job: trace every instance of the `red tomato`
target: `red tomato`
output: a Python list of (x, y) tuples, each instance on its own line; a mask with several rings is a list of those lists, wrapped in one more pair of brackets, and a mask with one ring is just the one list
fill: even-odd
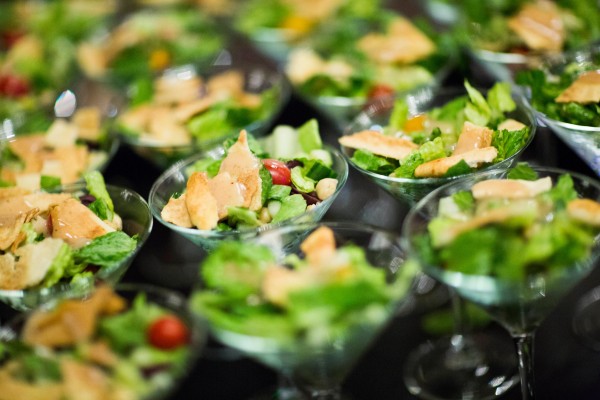
[(151, 345), (157, 348), (165, 350), (174, 349), (187, 343), (189, 339), (189, 331), (187, 327), (178, 317), (172, 315), (168, 315), (159, 318), (150, 325), (147, 332), (147, 337)]
[(8, 97), (19, 97), (24, 95), (29, 92), (29, 84), (26, 79), (15, 75), (8, 74), (0, 76), (0, 95), (4, 95)]
[(263, 159), (262, 162), (272, 176), (273, 184), (280, 185), (290, 185), (291, 181), (291, 172), (284, 162), (274, 159)]
[(367, 96), (371, 99), (393, 95), (395, 91), (394, 90), (393, 88), (387, 85), (383, 84), (375, 84), (369, 91)]
[(8, 31), (1, 32), (0, 35), (0, 40), (6, 49), (10, 49), (15, 43), (25, 35), (24, 33), (17, 30), (6, 30)]

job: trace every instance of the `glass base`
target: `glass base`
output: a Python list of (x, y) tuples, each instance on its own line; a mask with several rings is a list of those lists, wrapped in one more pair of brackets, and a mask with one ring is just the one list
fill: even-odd
[(314, 398), (318, 399), (345, 400), (353, 400), (352, 398), (342, 393), (337, 394), (334, 396), (311, 397), (303, 393), (292, 387), (275, 387), (267, 390), (251, 397), (249, 400), (310, 400)]
[(575, 334), (585, 345), (597, 351), (600, 351), (600, 287), (596, 287), (585, 294), (579, 301), (576, 307), (572, 323), (572, 327)]
[(419, 347), (409, 355), (404, 367), (404, 379), (406, 386), (410, 393), (423, 399), (434, 400), (494, 399), (519, 383), (518, 363), (513, 342), (509, 337), (502, 338), (492, 334), (479, 333), (463, 336), (457, 335), (443, 338), (435, 342), (427, 342)]

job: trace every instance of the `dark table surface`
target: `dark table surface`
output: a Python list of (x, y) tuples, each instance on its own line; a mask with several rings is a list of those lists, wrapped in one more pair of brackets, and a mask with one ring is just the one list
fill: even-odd
[[(568, 295), (538, 329), (535, 339), (535, 386), (540, 399), (600, 399), (600, 353), (587, 347), (574, 335), (571, 324), (576, 302), (585, 293), (600, 283), (600, 270), (596, 269)], [(435, 309), (429, 308), (396, 318), (361, 359), (344, 382), (343, 392), (353, 399), (414, 399), (405, 388), (402, 377), (403, 364), (408, 353), (427, 340), (437, 338), (422, 330), (422, 317)], [(276, 375), (273, 371), (235, 353), (228, 353), (211, 341), (211, 349), (201, 356), (172, 399), (245, 399), (261, 393), (268, 393), (276, 383)], [(124, 278), (127, 281), (147, 282), (176, 290), (187, 294), (198, 273), (198, 265), (204, 254), (199, 248), (155, 221), (151, 235)], [(347, 184), (326, 215), (325, 220), (357, 220), (398, 231), (409, 208), (352, 169)], [(132, 188), (147, 198), (151, 186), (162, 171), (122, 145), (105, 174), (108, 183)], [(594, 176), (593, 172), (565, 145), (548, 129), (540, 127), (530, 147), (526, 151), (522, 159), (545, 165), (557, 166)], [(276, 122), (297, 126), (313, 116), (318, 119), (325, 141), (335, 146), (342, 129), (317, 110), (293, 96)], [(468, 77), (472, 82), (487, 86), (490, 82), (482, 72), (467, 63), (467, 68), (457, 70), (447, 79), (447, 85), (461, 84), (463, 78)], [(421, 11), (416, 0), (399, 0), (392, 5), (410, 15), (417, 15)], [(501, 397), (508, 400), (521, 398), (519, 388), (513, 388)], [(493, 323), (486, 328), (510, 340), (509, 335)], [(255, 57), (261, 57), (246, 43), (238, 43)]]

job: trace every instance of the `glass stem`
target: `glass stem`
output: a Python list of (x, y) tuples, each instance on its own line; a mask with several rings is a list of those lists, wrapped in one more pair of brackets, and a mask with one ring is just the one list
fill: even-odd
[(333, 388), (324, 389), (312, 390), (310, 398), (316, 400), (338, 400), (342, 399), (340, 387), (331, 387)]
[(517, 349), (519, 361), (519, 370), (521, 385), (521, 391), (523, 400), (532, 400), (535, 398), (533, 389), (534, 385), (533, 364), (534, 352), (533, 342), (534, 334), (524, 334), (514, 337)]

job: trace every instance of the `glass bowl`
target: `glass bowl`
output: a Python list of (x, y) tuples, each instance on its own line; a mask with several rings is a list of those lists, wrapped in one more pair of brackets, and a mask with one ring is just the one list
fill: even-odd
[(359, 0), (349, 0), (334, 2), (321, 2), (317, 5), (297, 0), (251, 0), (241, 1), (237, 0), (237, 6), (232, 15), (232, 26), (239, 32), (246, 36), (259, 51), (280, 65), (284, 64), (291, 50), (304, 40), (319, 34), (319, 28), (340, 19), (351, 18), (369, 18), (381, 11), (383, 1), (377, 0), (366, 2)]
[(184, 228), (165, 221), (161, 216), (161, 211), (174, 193), (181, 193), (185, 190), (188, 177), (187, 169), (198, 160), (207, 158), (218, 159), (223, 155), (223, 148), (219, 146), (209, 151), (200, 153), (178, 162), (165, 171), (156, 181), (151, 188), (149, 196), (150, 209), (155, 218), (161, 223), (173, 231), (186, 238), (207, 251), (212, 249), (224, 240), (244, 240), (255, 236), (261, 231), (274, 227), (295, 224), (303, 222), (313, 222), (321, 220), (343, 188), (348, 177), (348, 165), (340, 152), (328, 146), (323, 147), (331, 154), (333, 163), (332, 169), (337, 173), (338, 184), (335, 191), (332, 195), (304, 213), (295, 217), (276, 223), (272, 223), (255, 228), (228, 231), (208, 230), (202, 230), (194, 228)]
[[(545, 105), (539, 103), (542, 99), (533, 98), (532, 88), (526, 86), (522, 86), (527, 102), (527, 106), (531, 108), (540, 122), (548, 127), (584, 161), (596, 174), (600, 176), (600, 125), (582, 125), (561, 121), (559, 116), (549, 116)], [(582, 49), (544, 58), (538, 67), (545, 74), (547, 81), (558, 82), (563, 72), (574, 74), (573, 66), (581, 67), (581, 70), (600, 69), (600, 46), (594, 45)], [(573, 75), (568, 81), (575, 80)]]
[[(104, 282), (112, 285), (118, 282), (127, 270), (150, 234), (153, 223), (152, 215), (145, 199), (135, 192), (129, 189), (113, 186), (105, 185), (114, 205), (114, 211), (122, 218), (122, 230), (130, 236), (138, 235), (135, 248), (128, 256), (118, 263), (98, 269), (93, 275), (85, 275), (78, 280), (67, 282), (59, 282), (49, 287), (34, 287), (21, 290), (0, 290), (0, 300), (17, 310), (26, 310), (34, 308), (54, 298), (65, 296), (73, 293), (80, 294), (86, 293), (93, 287), (95, 282)], [(54, 192), (59, 193), (84, 194), (88, 193), (85, 182), (58, 187)]]
[[(177, 292), (151, 285), (136, 283), (121, 283), (112, 288), (102, 285), (95, 288), (93, 294), (103, 295), (110, 300), (113, 293), (121, 299), (107, 302), (113, 306), (98, 307), (98, 298), (90, 293), (84, 295), (78, 294), (46, 303), (35, 309), (17, 316), (1, 327), (0, 336), (4, 350), (13, 346), (12, 341), (35, 340), (37, 357), (47, 357), (51, 360), (58, 352), (64, 360), (70, 356), (82, 363), (79, 368), (89, 368), (100, 382), (109, 383), (112, 376), (122, 376), (127, 372), (128, 379), (122, 379), (106, 387), (86, 386), (84, 380), (78, 388), (77, 398), (98, 394), (94, 390), (101, 390), (104, 396), (109, 396), (110, 387), (126, 394), (128, 399), (155, 400), (168, 398), (192, 369), (206, 343), (208, 330), (189, 310), (186, 298)], [(61, 309), (66, 320), (68, 316), (73, 323), (77, 317), (82, 318), (81, 313), (92, 314), (97, 323), (93, 327), (103, 326), (103, 330), (94, 328), (90, 340), (83, 335), (59, 349), (47, 342), (47, 336), (37, 340), (33, 338), (49, 328), (35, 323), (35, 318), (47, 317)], [(92, 349), (99, 339), (110, 347), (103, 351), (105, 363), (97, 360), (85, 363), (85, 348)], [(169, 324), (162, 330), (157, 327), (165, 315), (176, 318), (185, 328), (181, 329), (179, 325), (170, 324), (176, 331), (169, 341)], [(57, 391), (59, 384), (45, 382), (46, 386), (39, 390)], [(4, 352), (3, 364), (10, 362), (14, 354)], [(64, 385), (62, 389), (68, 398), (68, 385)], [(127, 340), (123, 340), (123, 331), (127, 332)], [(116, 355), (116, 364), (109, 361)], [(69, 368), (61, 363), (61, 370)], [(120, 312), (116, 304), (124, 307)], [(45, 365), (53, 365), (48, 360)], [(69, 301), (70, 307), (65, 307)], [(104, 321), (110, 321), (110, 326)]]
[(115, 10), (113, 2), (70, 0), (47, 1), (33, 0), (16, 1), (12, 0), (0, 3), (0, 14), (2, 21), (0, 29), (0, 121), (19, 112), (33, 111), (41, 107), (51, 106), (57, 96), (73, 79), (76, 74), (75, 45), (94, 29), (105, 24), (110, 14)]
[[(442, 36), (429, 33), (415, 25), (406, 16), (387, 10), (372, 18), (352, 19), (340, 19), (319, 29), (313, 36), (299, 44), (290, 54), (286, 62), (286, 72), (295, 90), (301, 98), (331, 118), (342, 128), (379, 97), (405, 93), (424, 87), (439, 87), (455, 66), (455, 54)], [(408, 41), (402, 43), (403, 36), (409, 37), (420, 44), (411, 48)], [(395, 49), (392, 45), (394, 40), (401, 43)], [(353, 26), (353, 32), (348, 34), (348, 26)], [(425, 53), (420, 53), (418, 48), (425, 48)], [(398, 48), (407, 48), (400, 53)]]
[(54, 102), (54, 109), (46, 107), (16, 112), (0, 121), (0, 150), (5, 151), (5, 158), (0, 161), (0, 180), (13, 185), (22, 186), (32, 190), (39, 189), (40, 175), (53, 176), (61, 178), (61, 184), (68, 184), (80, 181), (83, 173), (94, 170), (103, 171), (110, 163), (119, 148), (120, 142), (114, 128), (114, 121), (122, 102), (120, 94), (104, 85), (84, 79), (72, 83)]
[[(354, 150), (341, 145), (342, 153), (349, 163), (362, 174), (385, 190), (395, 198), (409, 205), (413, 205), (434, 189), (451, 181), (462, 179), (466, 175), (459, 175), (450, 177), (430, 178), (408, 178), (392, 177), (368, 171), (356, 165), (351, 158)], [(370, 106), (356, 117), (352, 123), (345, 128), (345, 135), (365, 130), (381, 131), (389, 122), (396, 98), (390, 98), (381, 99)], [(449, 88), (438, 90), (431, 88), (423, 88), (404, 97), (408, 105), (410, 115), (416, 115), (445, 104), (453, 99), (466, 93), (465, 88)], [(513, 155), (498, 163), (485, 167), (485, 169), (507, 169), (514, 165), (521, 154), (533, 140), (537, 126), (533, 113), (526, 107), (521, 97), (517, 96), (514, 100), (517, 106), (516, 110), (506, 116), (515, 119), (530, 127), (530, 132), (528, 140), (522, 148)]]
[[(204, 68), (198, 68), (188, 65), (166, 71), (163, 77), (173, 77), (179, 82), (199, 76), (203, 80), (237, 71), (243, 76), (243, 90), (249, 96), (259, 100), (261, 104), (253, 110), (243, 105), (243, 99), (234, 101), (238, 108), (231, 107), (222, 112), (222, 100), (212, 104), (198, 116), (207, 115), (214, 109), (213, 115), (217, 115), (219, 120), (211, 122), (205, 119), (203, 130), (210, 132), (210, 136), (201, 139), (195, 138), (188, 125), (178, 125), (177, 129), (182, 129), (185, 137), (176, 144), (169, 144), (170, 136), (157, 140), (138, 131), (132, 132), (121, 119), (118, 125), (123, 141), (142, 157), (147, 159), (163, 170), (172, 164), (197, 152), (209, 149), (227, 138), (238, 135), (241, 129), (245, 129), (255, 137), (263, 136), (288, 102), (291, 93), (289, 84), (282, 72), (267, 65), (256, 65), (232, 59), (230, 53), (222, 52), (223, 62)], [(199, 102), (209, 97), (199, 92), (198, 97), (189, 103)], [(128, 114), (126, 107), (121, 116)], [(194, 116), (190, 116), (187, 121), (193, 121)], [(153, 104), (151, 100), (145, 104)], [(251, 115), (256, 113), (256, 119)], [(207, 90), (204, 86), (201, 90)]]
[[(593, 0), (583, 0), (574, 2), (535, 2), (525, 1), (515, 2), (507, 1), (491, 2), (471, 6), (467, 3), (462, 7), (461, 26), (458, 30), (469, 57), (474, 64), (473, 71), (482, 70), (494, 80), (514, 82), (515, 74), (522, 70), (538, 66), (542, 58), (587, 45), (600, 38), (600, 32), (597, 28), (597, 3)], [(553, 21), (553, 25), (545, 23), (549, 18)]]
[[(338, 309), (334, 304), (336, 290), (344, 290), (344, 277), (335, 278), (337, 284), (331, 283), (332, 297), (328, 299), (317, 294), (324, 290), (323, 285), (311, 286), (309, 297), (300, 297), (304, 300), (302, 310), (269, 312), (270, 306), (267, 300), (257, 300), (264, 303), (256, 306), (256, 320), (251, 316), (237, 315), (219, 316), (224, 312), (216, 302), (211, 302), (210, 297), (220, 298), (227, 294), (200, 282), (190, 296), (190, 309), (209, 324), (211, 335), (224, 344), (271, 368), (284, 377), (301, 393), (312, 394), (311, 398), (338, 398), (341, 383), (360, 357), (402, 307), (404, 300), (408, 298), (415, 270), (409, 268), (397, 234), (361, 223), (343, 222), (294, 224), (263, 231), (251, 241), (253, 245), (272, 255), (276, 263), (286, 264), (286, 260), (305, 257), (303, 244), (305, 238), (318, 229), (329, 228), (333, 234), (336, 248), (348, 245), (356, 247), (355, 257), (362, 260), (359, 251), (363, 253), (371, 274), (374, 268), (385, 271), (385, 287), (397, 286), (394, 295), (378, 300), (368, 295), (364, 297), (356, 296), (354, 305), (346, 304)], [(258, 326), (261, 316), (266, 324), (281, 324), (282, 330), (270, 329)], [(285, 317), (294, 320), (291, 327), (284, 323)], [(349, 280), (362, 281), (359, 274)], [(236, 267), (235, 261), (231, 259), (231, 270)], [(368, 275), (376, 281), (380, 282), (374, 275)], [(330, 262), (335, 263), (335, 257), (331, 256)], [(318, 270), (318, 264), (309, 264)], [(246, 266), (242, 265), (239, 270), (245, 271)], [(261, 297), (258, 293), (249, 297)], [(244, 245), (240, 244), (240, 252)], [(289, 312), (294, 315), (285, 316)]]

